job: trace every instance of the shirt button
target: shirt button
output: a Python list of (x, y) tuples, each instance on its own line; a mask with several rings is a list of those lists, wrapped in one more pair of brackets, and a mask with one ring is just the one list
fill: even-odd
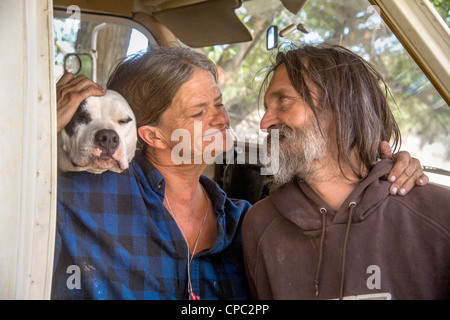
[(158, 185), (158, 189), (162, 189), (162, 187), (163, 187), (161, 183)]

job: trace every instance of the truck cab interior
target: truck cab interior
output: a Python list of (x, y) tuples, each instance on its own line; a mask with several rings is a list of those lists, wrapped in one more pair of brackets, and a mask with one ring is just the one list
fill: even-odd
[[(104, 87), (112, 69), (123, 57), (161, 46), (187, 46), (205, 54), (216, 63), (219, 74), (219, 83), (237, 140), (234, 149), (234, 163), (217, 163), (206, 167), (204, 174), (215, 180), (231, 197), (245, 199), (254, 203), (268, 194), (270, 187), (270, 175), (262, 175), (258, 151), (265, 137), (258, 128), (264, 111), (258, 97), (266, 66), (277, 48), (293, 43), (304, 44), (327, 42), (343, 45), (373, 63), (385, 78), (392, 94), (390, 103), (402, 134), (401, 148), (420, 160), (431, 182), (450, 187), (450, 1), (431, 0), (114, 0), (8, 0), (0, 3), (0, 39), (10, 50), (1, 53), (1, 66), (5, 73), (0, 81), (3, 91), (1, 98), (5, 106), (18, 105), (18, 110), (2, 108), (3, 120), (1, 145), (4, 152), (0, 165), (3, 171), (0, 191), (3, 214), (0, 218), (0, 243), (10, 243), (8, 250), (0, 250), (0, 261), (11, 261), (10, 265), (0, 269), (0, 299), (46, 299), (50, 296), (56, 212), (56, 100), (55, 84), (64, 72), (83, 74)], [(11, 145), (20, 146), (16, 151)]]
[[(273, 47), (291, 42), (300, 43), (310, 43), (326, 41), (341, 44), (353, 50), (375, 64), (382, 70), (393, 92), (397, 115), (402, 126), (403, 148), (421, 159), (427, 171), (437, 183), (450, 184), (443, 168), (449, 167), (449, 126), (448, 89), (440, 77), (416, 50), (414, 36), (410, 34), (405, 35), (397, 14), (388, 15), (392, 10), (385, 1), (354, 0), (350, 1), (262, 0), (206, 0), (86, 1), (54, 0), (55, 61), (55, 80), (67, 71), (77, 74), (84, 74), (104, 87), (114, 63), (128, 55), (162, 45), (179, 45), (188, 46), (206, 54), (215, 61), (220, 71), (220, 82), (232, 123), (238, 138), (235, 149), (235, 159), (239, 152), (248, 154), (258, 150), (254, 146), (262, 141), (258, 130), (261, 111), (258, 107), (258, 74), (266, 65)], [(269, 190), (270, 178), (259, 174), (261, 164), (257, 161), (250, 162), (251, 156), (239, 164), (216, 164), (209, 167), (204, 173), (212, 178), (232, 197), (247, 199), (253, 203), (265, 196)], [(434, 28), (443, 27), (442, 36), (448, 38), (448, 22), (439, 16), (441, 21)], [(431, 11), (436, 9), (430, 4), (427, 9)]]

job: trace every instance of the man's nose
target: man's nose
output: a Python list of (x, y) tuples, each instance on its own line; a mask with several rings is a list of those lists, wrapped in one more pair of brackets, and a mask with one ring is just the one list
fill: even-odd
[(279, 122), (277, 118), (275, 113), (273, 112), (266, 111), (266, 112), (261, 120), (260, 125), (260, 129), (267, 130), (272, 126), (275, 125), (279, 124)]

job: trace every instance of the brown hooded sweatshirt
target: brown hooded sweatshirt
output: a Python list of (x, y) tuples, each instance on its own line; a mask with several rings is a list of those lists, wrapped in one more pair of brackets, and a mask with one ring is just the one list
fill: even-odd
[(404, 197), (390, 195), (388, 189), (390, 185), (385, 179), (392, 166), (392, 161), (384, 160), (376, 164), (369, 174), (351, 193), (338, 211), (333, 210), (323, 202), (305, 182), (293, 181), (276, 189), (265, 199), (257, 203), (248, 213), (243, 223), (243, 244), (244, 256), (250, 288), (254, 299), (333, 299), (337, 298), (364, 299), (450, 299), (450, 190), (434, 185), (414, 188)]

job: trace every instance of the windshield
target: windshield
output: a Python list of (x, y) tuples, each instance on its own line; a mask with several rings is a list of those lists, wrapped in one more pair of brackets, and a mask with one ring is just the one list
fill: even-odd
[[(264, 72), (261, 72), (269, 60), (272, 52), (265, 49), (265, 37), (267, 28), (271, 25), (277, 25), (279, 32), (293, 23), (305, 25), (305, 33), (296, 29), (280, 39), (281, 43), (315, 44), (325, 41), (342, 45), (350, 49), (375, 65), (385, 78), (392, 93), (391, 107), (402, 132), (402, 143), (401, 150), (407, 150), (424, 165), (450, 170), (450, 108), (379, 15), (377, 9), (366, 0), (316, 0), (308, 2), (297, 16), (284, 9), (279, 0), (245, 1), (237, 12), (253, 33), (255, 38), (254, 42), (203, 48), (207, 55), (217, 63), (221, 78), (220, 82), (233, 126), (239, 139), (254, 142), (262, 136), (257, 134), (263, 111), (261, 106), (258, 110), (257, 96)], [(448, 1), (434, 1), (445, 22), (450, 23)], [(431, 181), (450, 186), (450, 177), (426, 172)]]
[[(91, 60), (89, 66), (89, 74), (84, 72), (79, 72), (79, 74), (83, 74), (105, 87), (111, 71), (114, 65), (124, 57), (146, 49), (152, 46), (150, 42), (154, 38), (144, 35), (139, 29), (139, 25), (128, 19), (104, 16), (97, 16), (84, 13), (80, 16), (81, 20), (66, 18), (66, 11), (55, 10), (55, 17), (53, 20), (53, 25), (55, 46), (55, 59), (54, 76), (56, 81), (60, 78), (65, 71), (69, 71), (77, 75), (77, 72), (70, 70), (64, 64), (64, 57), (71, 54), (81, 54)], [(95, 73), (95, 79), (91, 74)]]

